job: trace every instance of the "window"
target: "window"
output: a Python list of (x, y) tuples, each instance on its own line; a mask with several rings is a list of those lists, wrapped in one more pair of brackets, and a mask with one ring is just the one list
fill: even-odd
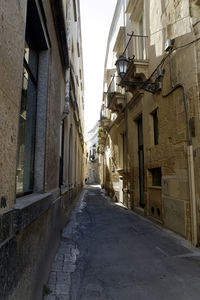
[(73, 0), (73, 4), (74, 14), (74, 20), (77, 21), (77, 9), (76, 0)]
[(73, 62), (74, 60), (74, 44), (72, 40), (71, 48), (72, 60)]
[(125, 168), (125, 150), (126, 152), (125, 145), (125, 133), (121, 133), (119, 136), (119, 168)]
[(139, 56), (138, 59), (143, 59), (145, 58), (144, 51), (144, 37), (143, 39), (144, 34), (143, 21), (143, 15), (142, 15), (139, 20), (138, 27), (139, 31), (139, 35), (142, 37), (138, 37), (138, 42), (139, 54), (138, 52)]
[(78, 57), (80, 57), (80, 49), (79, 42), (77, 42), (77, 49)]
[[(43, 53), (42, 60), (43, 81), (41, 85), (38, 77), (40, 49), (41, 50), (47, 50), (49, 44), (42, 27), (43, 20), (39, 16), (40, 4), (38, 7), (34, 0), (29, 0), (27, 7), (26, 33), (25, 38), (23, 64), (23, 74), (19, 120), (18, 148), (17, 157), (16, 184), (16, 194), (18, 196), (30, 193), (34, 190), (42, 190), (43, 186), (43, 175), (42, 170), (44, 170), (43, 162), (44, 160), (45, 146), (44, 142), (45, 136), (45, 125), (46, 100), (45, 95), (47, 87), (48, 77), (48, 72), (45, 70), (48, 64), (48, 60), (45, 51)], [(37, 124), (40, 129), (40, 138), (36, 139), (37, 131), (36, 120), (39, 122)], [(39, 96), (42, 101), (38, 102), (38, 92), (42, 88), (44, 94)], [(34, 177), (37, 178), (34, 183)], [(36, 166), (40, 167), (40, 171)]]
[(17, 194), (21, 194), (30, 193), (33, 189), (34, 165), (35, 138), (36, 126), (36, 115), (37, 93), (37, 74), (38, 58), (38, 54), (37, 50), (33, 49), (30, 42), (26, 41), (25, 45), (24, 56), (23, 82), (22, 87), (21, 104), (19, 120), (19, 129), (18, 152), (16, 190)]
[(60, 186), (64, 184), (64, 147), (65, 149), (64, 145), (65, 129), (65, 120), (62, 120), (60, 128), (60, 169), (59, 180), (59, 184)]
[(143, 117), (141, 114), (137, 120), (138, 138), (138, 154), (139, 172), (139, 200), (140, 198), (139, 202), (140, 206), (144, 208), (145, 204), (144, 197), (144, 184), (145, 180), (144, 173), (144, 150), (143, 131)]
[(144, 9), (144, 0), (137, 1), (135, 0), (134, 6), (130, 0), (127, 9), (127, 13), (130, 14), (130, 19), (134, 29), (134, 35), (132, 39), (132, 41), (129, 45), (128, 50), (128, 55), (132, 57), (133, 53), (134, 55), (136, 60), (146, 60), (147, 58), (147, 48), (146, 23)]
[(161, 183), (162, 179), (161, 181), (162, 176), (161, 172), (161, 168), (152, 168), (154, 169), (150, 169), (151, 174), (152, 178), (152, 186), (161, 186)]
[(157, 110), (152, 113), (153, 120), (153, 124), (154, 140), (154, 145), (157, 145), (158, 143), (158, 121)]

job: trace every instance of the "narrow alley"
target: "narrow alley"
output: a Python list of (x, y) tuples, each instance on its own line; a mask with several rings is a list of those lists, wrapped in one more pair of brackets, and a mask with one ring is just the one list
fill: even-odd
[(69, 220), (62, 233), (61, 243), (52, 266), (47, 287), (51, 293), (45, 296), (45, 300), (94, 300), (98, 299), (121, 300), (145, 299), (158, 300), (178, 299), (185, 300), (194, 300), (199, 299), (200, 287), (199, 269), (200, 265), (200, 251), (190, 245), (187, 241), (164, 229), (152, 222), (139, 216), (116, 203), (112, 202), (98, 186), (86, 186), (83, 191)]
[(200, 0), (4, 0), (0, 0), (0, 300), (200, 300), (200, 68)]

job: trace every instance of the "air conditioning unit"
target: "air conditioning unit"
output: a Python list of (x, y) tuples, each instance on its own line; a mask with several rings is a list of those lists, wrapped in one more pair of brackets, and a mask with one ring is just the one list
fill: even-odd
[(165, 44), (165, 52), (168, 52), (173, 49), (174, 41), (174, 39), (168, 39)]

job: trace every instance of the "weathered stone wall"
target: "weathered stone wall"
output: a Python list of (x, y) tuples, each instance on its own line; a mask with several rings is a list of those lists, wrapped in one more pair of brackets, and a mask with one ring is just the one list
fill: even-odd
[[(149, 29), (147, 26), (147, 34), (149, 35), (150, 57), (150, 72), (154, 69), (159, 61), (159, 58), (163, 56), (165, 43), (169, 39), (173, 39), (191, 32), (192, 29), (191, 26), (189, 10), (189, 1), (187, 0), (182, 1), (172, 0), (165, 1), (157, 0), (152, 0), (150, 1), (144, 1), (145, 8), (147, 13), (147, 17), (149, 21)], [(151, 59), (151, 51), (155, 52), (152, 54), (152, 58), (154, 54), (154, 59)]]
[[(197, 94), (198, 84), (197, 79), (196, 60), (196, 56), (195, 52), (196, 44), (191, 42), (195, 40), (195, 38), (191, 24), (189, 1), (166, 1), (168, 2), (150, 1), (150, 60), (149, 69), (152, 70), (158, 62), (159, 55), (164, 53), (164, 45), (167, 39), (175, 38), (174, 48), (181, 47), (172, 53), (163, 65), (165, 72), (163, 80), (163, 84), (162, 93), (154, 98), (156, 104), (144, 107), (149, 114), (157, 105), (158, 109), (159, 135), (159, 144), (155, 147), (147, 146), (147, 151), (145, 156), (147, 160), (147, 169), (153, 167), (162, 166), (162, 191), (163, 221), (165, 226), (190, 239), (191, 239), (190, 222), (191, 224), (190, 207), (190, 203), (188, 173), (187, 138), (186, 117), (183, 99), (183, 89), (179, 88), (167, 97), (163, 98), (162, 95), (166, 94), (177, 84), (184, 84), (186, 93), (191, 132), (194, 143), (196, 130), (195, 121), (198, 114), (197, 105), (198, 101)], [(155, 20), (160, 20), (160, 26), (155, 27)], [(183, 47), (183, 46), (192, 43), (189, 46)], [(171, 76), (170, 73), (170, 63), (171, 65)]]
[[(172, 0), (166, 1), (152, 0), (144, 2), (144, 34), (148, 34), (148, 60), (144, 62), (135, 61), (135, 67), (130, 67), (126, 79), (135, 80), (148, 78), (164, 58), (163, 62), (160, 67), (164, 68), (164, 75), (161, 81), (162, 89), (154, 95), (146, 92), (138, 94), (138, 88), (132, 89), (132, 96), (128, 98), (128, 128), (129, 188), (130, 207), (136, 211), (146, 216), (151, 217), (170, 229), (191, 240), (191, 205), (188, 166), (188, 141), (186, 121), (186, 113), (184, 105), (184, 91), (186, 95), (188, 116), (194, 156), (195, 180), (197, 212), (199, 221), (200, 194), (198, 178), (200, 173), (199, 162), (199, 87), (199, 32), (200, 9), (198, 1), (182, 1)], [(119, 165), (119, 146), (118, 139), (120, 132), (119, 128), (124, 123), (123, 109), (118, 114), (119, 122), (114, 121), (113, 126), (108, 131), (111, 141), (106, 143), (105, 157), (112, 156), (116, 161)], [(139, 165), (138, 148), (138, 116), (142, 116), (143, 122), (144, 179), (144, 208), (140, 207)], [(107, 162), (104, 183), (109, 191), (118, 192), (120, 181), (117, 185), (113, 184), (116, 178)], [(140, 13), (141, 7), (134, 5), (129, 2), (127, 27), (128, 31), (134, 30), (136, 21), (134, 9)], [(162, 178), (161, 186), (152, 187), (152, 168), (161, 168)], [(158, 144), (154, 146), (154, 129), (152, 113), (157, 109), (158, 125)], [(174, 39), (173, 50), (171, 54), (165, 52), (165, 44), (168, 39)], [(154, 214), (152, 208), (153, 202), (158, 209), (159, 215)], [(116, 24), (120, 21), (116, 18), (112, 24), (112, 28), (118, 28)], [(156, 81), (156, 73), (153, 74), (152, 81)], [(112, 49), (107, 56), (113, 57)], [(178, 87), (173, 90), (177, 84), (184, 85)], [(126, 90), (130, 92), (132, 88)], [(124, 189), (126, 184), (124, 179)], [(116, 148), (111, 145), (115, 144)]]
[(49, 79), (47, 115), (47, 130), (46, 151), (45, 190), (48, 191), (55, 188), (59, 185), (59, 170), (60, 136), (61, 112), (61, 105), (65, 96), (65, 71), (61, 63), (59, 51), (52, 13), (50, 4), (43, 0), (46, 14), (48, 17), (48, 28), (51, 33), (51, 42), (53, 46), (51, 50), (51, 55), (49, 65)]
[[(15, 189), (17, 145), (23, 66), (27, 0), (3, 1), (0, 6), (0, 116), (0, 208), (0, 300), (10, 299), (34, 300), (42, 298), (42, 289), (48, 278), (48, 273), (59, 242), (60, 232), (67, 220), (83, 184), (83, 173), (79, 174), (82, 163), (82, 144), (74, 115), (73, 107), (69, 106), (70, 113), (67, 117), (66, 126), (69, 129), (71, 124), (74, 130), (73, 147), (73, 162), (78, 162), (72, 165), (73, 185), (69, 188), (63, 189), (59, 187), (60, 142), (60, 128), (65, 101), (66, 91), (65, 82), (66, 76), (61, 57), (50, 1), (42, 1), (45, 15), (47, 21), (45, 25), (51, 47), (41, 52), (39, 66), (38, 99), (42, 99), (43, 103), (39, 103), (38, 107), (36, 136), (35, 175), (39, 175), (35, 179), (34, 193), (16, 199)], [(75, 152), (75, 138), (77, 147)], [(69, 136), (69, 130), (65, 133)], [(68, 163), (66, 159), (66, 169)], [(66, 135), (67, 144), (68, 140)]]
[(57, 248), (59, 244), (59, 235), (74, 204), (76, 199), (77, 191), (68, 192), (62, 199), (59, 196), (59, 189), (53, 193), (46, 193), (39, 197), (26, 196), (26, 201), (18, 202), (14, 209), (0, 216), (1, 231), (0, 260), (1, 267), (0, 268), (0, 286), (1, 288), (0, 299), (41, 299), (43, 286), (46, 282), (48, 278), (48, 272)]
[(86, 183), (98, 183), (100, 182), (99, 175), (99, 163), (97, 159), (96, 161), (92, 162), (88, 161), (87, 164), (86, 171), (86, 175), (85, 175), (87, 179)]
[(0, 211), (11, 208), (15, 201), (15, 187), (16, 165), (17, 142), (18, 134), (18, 117), (20, 107), (22, 74), (24, 43), (25, 24), (26, 10), (26, 1), (12, 1), (2, 0), (0, 8), (0, 20), (1, 18), (0, 27), (0, 66), (1, 64), (0, 73), (0, 153)]
[[(125, 161), (125, 157), (123, 153), (122, 135), (125, 129), (123, 120), (119, 125), (115, 125), (111, 127), (108, 134), (107, 134), (105, 146), (105, 156), (106, 156), (104, 168), (104, 186), (109, 193), (109, 194), (115, 201), (119, 201), (123, 202), (123, 183), (125, 179), (125, 167), (124, 165)], [(119, 181), (121, 176), (121, 182)]]
[[(198, 228), (198, 240), (200, 240), (200, 186), (199, 182), (200, 170), (200, 163), (199, 165), (200, 157), (200, 151), (199, 147), (200, 139), (200, 128), (199, 124), (200, 116), (200, 107), (199, 98), (200, 92), (199, 88), (200, 84), (200, 48), (199, 41), (197, 41), (194, 46), (196, 53), (196, 68), (198, 85), (195, 92), (196, 92), (196, 102), (194, 103), (194, 107), (195, 113), (194, 118), (195, 136), (193, 139), (194, 158), (195, 174), (195, 179), (196, 179), (195, 183), (196, 193), (197, 206)], [(193, 26), (194, 37), (198, 40), (200, 36), (200, 8), (199, 1), (194, 0), (190, 0), (190, 8), (191, 22)]]

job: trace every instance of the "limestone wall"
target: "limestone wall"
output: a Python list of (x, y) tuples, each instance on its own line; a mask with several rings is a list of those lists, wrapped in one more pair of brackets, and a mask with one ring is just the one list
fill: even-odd
[[(16, 196), (16, 181), (17, 149), (22, 86), (27, 0), (2, 0), (0, 7), (0, 135), (0, 251), (0, 299), (16, 299), (29, 300), (41, 299), (43, 286), (47, 282), (49, 270), (59, 242), (60, 232), (65, 224), (78, 195), (83, 185), (83, 134), (80, 133), (83, 120), (78, 110), (74, 108), (74, 102), (65, 96), (69, 94), (69, 87), (66, 83), (67, 53), (62, 54), (62, 47), (66, 41), (64, 37), (59, 35), (58, 28), (64, 25), (59, 23), (62, 18), (62, 13), (59, 9), (57, 1), (37, 1), (39, 11), (40, 10), (38, 26), (42, 23), (45, 45), (40, 48), (37, 89), (37, 113), (34, 164), (34, 184), (32, 194)], [(65, 132), (64, 153), (65, 159), (64, 172), (70, 185), (61, 185), (60, 180), (61, 164), (60, 166), (62, 132), (60, 127), (65, 116)], [(51, 3), (55, 3), (61, 18), (56, 20), (52, 8)], [(71, 144), (71, 174), (68, 173), (69, 152), (67, 147)], [(69, 138), (70, 126), (74, 128), (71, 142)], [(63, 15), (68, 14), (65, 8)], [(38, 34), (38, 41), (42, 37)]]
[(2, 0), (0, 8), (0, 16), (1, 20), (0, 25), (0, 74), (0, 151), (0, 211), (11, 208), (15, 202), (15, 187), (16, 165), (17, 144), (18, 134), (18, 120), (21, 97), (21, 87), (23, 62), (24, 40), (25, 27), (26, 7), (26, 1), (10, 1)]
[[(188, 158), (187, 149), (188, 141), (186, 121), (186, 113), (184, 103), (184, 91), (186, 96), (187, 103), (189, 124), (194, 154), (195, 180), (197, 213), (199, 220), (199, 184), (198, 180), (200, 172), (199, 167), (199, 58), (199, 25), (200, 15), (198, 2), (185, 0), (181, 1), (173, 0), (163, 1), (157, 0), (149, 1), (128, 1), (127, 14), (127, 31), (137, 30), (139, 15), (143, 15), (143, 33), (148, 35), (147, 60), (136, 62), (129, 69), (126, 80), (143, 80), (152, 74), (151, 81), (157, 80), (155, 70), (163, 59), (163, 63), (159, 67), (164, 69), (164, 74), (161, 83), (161, 90), (154, 94), (134, 88), (127, 88), (128, 110), (128, 176), (129, 182), (127, 187), (126, 182), (127, 173), (122, 170), (117, 173), (117, 167), (111, 169), (113, 163), (109, 163), (109, 158), (114, 159), (116, 167), (120, 165), (120, 148), (119, 137), (122, 129), (126, 131), (124, 116), (125, 116), (125, 108), (118, 112), (115, 120), (111, 117), (112, 125), (108, 130), (108, 136), (106, 141), (104, 165), (104, 183), (112, 196), (117, 194), (117, 200), (121, 186), (120, 177), (123, 178), (123, 197), (127, 198), (126, 191), (128, 187), (129, 207), (145, 216), (150, 217), (164, 226), (191, 240), (191, 226), (192, 222), (190, 191), (188, 172)], [(143, 131), (144, 176), (143, 189), (144, 193), (143, 206), (140, 202), (141, 193), (140, 184), (140, 165), (138, 153), (138, 120), (142, 116)], [(161, 184), (157, 187), (152, 187), (152, 173), (154, 169), (161, 169)], [(153, 114), (157, 111), (158, 129), (158, 144), (154, 140), (154, 127)], [(165, 52), (165, 44), (168, 39), (174, 39), (173, 50), (171, 54)], [(111, 49), (107, 54), (106, 62), (114, 55)], [(112, 27), (120, 21), (114, 16)], [(182, 84), (184, 88), (180, 86), (174, 89), (177, 84)], [(160, 215), (154, 214), (155, 209)], [(141, 63), (143, 69), (139, 68)], [(117, 7), (120, 7), (119, 0)]]

